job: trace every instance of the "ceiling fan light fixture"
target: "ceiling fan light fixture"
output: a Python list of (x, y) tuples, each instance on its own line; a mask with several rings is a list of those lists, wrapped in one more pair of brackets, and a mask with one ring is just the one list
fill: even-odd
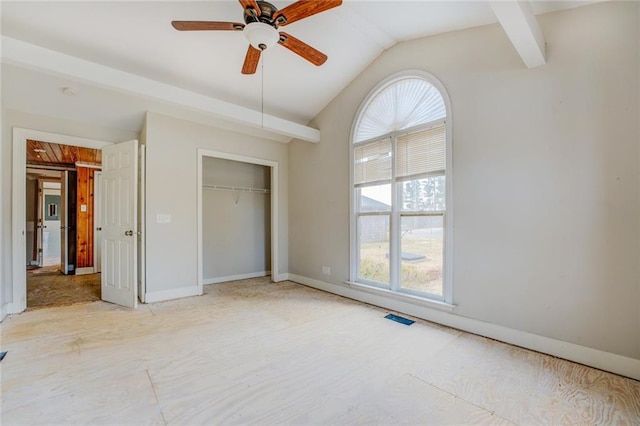
[(260, 22), (253, 22), (248, 24), (244, 28), (243, 33), (251, 45), (255, 48), (260, 50), (264, 50), (278, 43), (280, 37), (278, 31), (272, 26), (268, 24)]

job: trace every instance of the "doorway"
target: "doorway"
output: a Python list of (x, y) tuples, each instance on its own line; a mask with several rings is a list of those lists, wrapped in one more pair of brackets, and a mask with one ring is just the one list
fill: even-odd
[[(198, 149), (198, 281), (201, 293), (204, 285), (228, 281), (270, 275), (272, 281), (276, 282), (284, 280), (279, 273), (278, 216), (278, 163), (274, 161), (214, 151)], [(219, 255), (225, 251), (234, 253), (232, 261), (221, 263)], [(235, 225), (237, 232), (224, 228), (224, 222)], [(217, 167), (221, 173), (215, 173)]]
[[(144, 168), (144, 146), (139, 146), (137, 139), (119, 143), (112, 143), (27, 129), (13, 128), (12, 221), (12, 297), (4, 312), (12, 314), (24, 311), (27, 306), (26, 263), (26, 222), (25, 217), (27, 148), (30, 141), (60, 145), (60, 149), (88, 148), (105, 154), (105, 168), (102, 176), (103, 186), (106, 190), (102, 192), (104, 214), (102, 218), (102, 269), (108, 273), (101, 275), (100, 295), (101, 300), (133, 308), (137, 307), (138, 295), (146, 290), (145, 276), (137, 266), (142, 262), (139, 248), (140, 241), (144, 241), (144, 217), (136, 219), (139, 204), (143, 198), (138, 198), (139, 188), (144, 188), (144, 174), (139, 171)], [(82, 222), (78, 219), (75, 228), (61, 232), (61, 240), (75, 241), (76, 253), (62, 252), (63, 271), (70, 273), (73, 269), (76, 275), (86, 273), (80, 259), (93, 259), (90, 237), (81, 242), (82, 231), (79, 226)], [(78, 192), (77, 197), (69, 196), (69, 209), (61, 208), (62, 216), (67, 210), (72, 217), (75, 211), (89, 216), (93, 205), (80, 188), (90, 189), (89, 179), (83, 179), (93, 167), (76, 162), (77, 185), (65, 185), (65, 179), (61, 185), (61, 201), (65, 200), (65, 188), (71, 192), (75, 187)], [(83, 222), (93, 225), (90, 219)], [(37, 153), (44, 155), (46, 149)], [(61, 242), (61, 249), (66, 245)]]
[(57, 181), (41, 181), (40, 184), (38, 203), (40, 207), (38, 210), (38, 218), (39, 228), (41, 231), (38, 240), (38, 253), (41, 254), (40, 259), (40, 265), (44, 267), (49, 266), (59, 266), (61, 262), (61, 184), (59, 180)]
[[(93, 224), (91, 218), (94, 207), (92, 202), (93, 190), (92, 179), (88, 179), (93, 170), (99, 170), (100, 150), (111, 143), (32, 130), (13, 128), (13, 220), (13, 297), (8, 313), (19, 313), (28, 307), (75, 303), (79, 301), (100, 300), (100, 274), (93, 274)], [(36, 204), (33, 215), (28, 214), (29, 204)], [(84, 262), (83, 256), (91, 259), (90, 270)], [(30, 183), (41, 181), (33, 188), (29, 189)], [(31, 192), (35, 193), (38, 201), (33, 201)], [(28, 295), (27, 286), (28, 280), (31, 288)], [(86, 192), (83, 188), (91, 186), (91, 190)], [(65, 174), (68, 179), (65, 186)]]
[[(59, 306), (101, 300), (101, 278), (94, 268), (97, 232), (94, 226), (95, 196), (94, 176), (101, 168), (101, 150), (29, 139), (26, 143), (26, 205), (27, 241), (33, 241), (34, 251), (27, 245), (26, 304), (28, 308)], [(33, 229), (33, 235), (28, 234)]]
[(270, 226), (270, 169), (266, 166), (210, 157), (204, 157), (203, 162), (203, 198), (202, 202), (203, 216), (203, 274), (204, 284), (209, 284), (271, 275)]
[(25, 197), (26, 227), (26, 264), (28, 269), (46, 268), (55, 271), (59, 269), (61, 264), (60, 235), (60, 207), (61, 172), (57, 170), (51, 170), (27, 168), (25, 185), (26, 191)]

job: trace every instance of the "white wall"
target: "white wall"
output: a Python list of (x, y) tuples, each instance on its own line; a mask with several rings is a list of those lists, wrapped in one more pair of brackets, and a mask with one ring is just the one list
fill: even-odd
[(271, 262), (270, 251), (270, 193), (223, 190), (206, 187), (214, 185), (229, 187), (270, 189), (270, 167), (211, 157), (203, 157), (203, 191), (203, 277), (205, 283), (227, 277), (255, 275), (269, 271)]
[(2, 212), (0, 226), (0, 260), (2, 275), (0, 285), (0, 299), (3, 305), (12, 301), (12, 234), (11, 229), (12, 217), (11, 213), (12, 189), (12, 128), (16, 127), (100, 140), (115, 142), (138, 138), (138, 133), (116, 129), (100, 127), (78, 122), (36, 115), (3, 108), (2, 113), (2, 127), (0, 153), (0, 206)]
[[(280, 249), (279, 258), (279, 273), (288, 272), (288, 245), (287, 206), (288, 156), (287, 145), (258, 138), (222, 130), (149, 112), (146, 119), (147, 143), (147, 226), (147, 292), (165, 295), (179, 292), (197, 285), (197, 150), (200, 148), (279, 162), (279, 234), (272, 237), (278, 239)], [(161, 224), (156, 222), (157, 213), (171, 214), (171, 224)]]
[[(547, 42), (548, 64), (527, 70), (499, 25), (486, 26), (400, 43), (384, 53), (345, 89), (312, 123), (323, 131), (319, 145), (296, 141), (290, 145), (290, 273), (342, 286), (349, 276), (349, 143), (351, 127), (358, 107), (375, 85), (390, 75), (410, 68), (428, 71), (443, 81), (452, 102), (453, 135), (454, 235), (454, 315), (473, 319), (640, 360), (640, 196), (639, 107), (639, 4), (635, 2), (608, 2), (537, 17)], [(332, 276), (321, 275), (321, 265), (331, 266)]]

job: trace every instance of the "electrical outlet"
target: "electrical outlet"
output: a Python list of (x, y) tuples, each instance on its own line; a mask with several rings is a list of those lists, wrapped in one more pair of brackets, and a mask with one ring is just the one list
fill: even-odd
[(331, 268), (328, 266), (322, 266), (322, 273), (325, 275), (331, 275)]

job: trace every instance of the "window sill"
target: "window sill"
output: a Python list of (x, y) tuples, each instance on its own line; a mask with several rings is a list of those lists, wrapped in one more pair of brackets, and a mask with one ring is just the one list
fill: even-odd
[(400, 293), (388, 290), (350, 281), (345, 281), (345, 284), (351, 288), (364, 291), (373, 294), (383, 296), (418, 305), (447, 312), (453, 312), (456, 306), (445, 302), (433, 300), (408, 294)]

